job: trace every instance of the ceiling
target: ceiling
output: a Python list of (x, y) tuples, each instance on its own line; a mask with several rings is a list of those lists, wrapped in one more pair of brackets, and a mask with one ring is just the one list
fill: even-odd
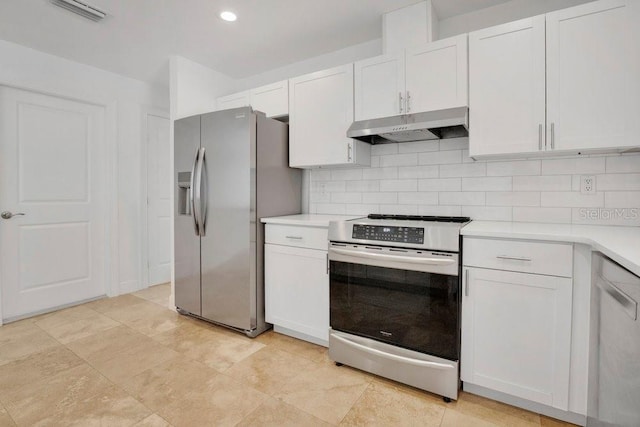
[[(83, 0), (106, 11), (109, 16), (101, 22), (95, 23), (51, 4), (49, 0), (0, 0), (0, 38), (42, 51), (141, 80), (168, 85), (167, 60), (170, 55), (179, 55), (200, 63), (234, 78), (253, 76), (272, 69), (382, 37), (381, 17), (384, 13), (418, 2), (410, 0)], [(440, 19), (503, 3), (508, 0), (432, 0)], [(224, 22), (217, 17), (224, 8), (238, 13), (238, 20), (233, 23)]]

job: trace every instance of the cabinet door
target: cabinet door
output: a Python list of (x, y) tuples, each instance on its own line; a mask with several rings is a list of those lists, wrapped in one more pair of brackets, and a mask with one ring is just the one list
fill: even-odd
[(327, 251), (315, 250), (279, 245), (265, 244), (265, 312), (267, 322), (314, 337), (324, 343), (328, 343), (329, 317), (329, 277), (327, 271)]
[(469, 154), (473, 157), (504, 154), (529, 153), (544, 150), (545, 107), (545, 26), (544, 15), (539, 16), (481, 30), (469, 34), (469, 111), (470, 122), (469, 143)]
[(406, 49), (406, 97), (407, 112), (412, 113), (443, 109), (464, 106), (468, 106), (468, 85), (467, 34), (442, 40), (431, 43), (419, 48)]
[(463, 381), (564, 410), (568, 408), (569, 370), (570, 354), (572, 299), (572, 280), (568, 278), (472, 268), (465, 268), (465, 284), (462, 309), (462, 336), (461, 377)]
[(352, 140), (345, 135), (353, 120), (353, 64), (329, 69), (290, 79), (290, 92), (290, 167), (307, 167), (337, 165), (353, 163)]
[(250, 94), (251, 104), (254, 110), (260, 111), (265, 113), (267, 117), (280, 117), (289, 115), (288, 100), (288, 80), (285, 80), (250, 90)]
[(250, 106), (250, 91), (246, 91), (221, 97), (217, 98), (217, 110), (223, 110), (237, 108), (246, 106)]
[(360, 61), (354, 63), (355, 85), (355, 120), (362, 120), (399, 115), (405, 113), (405, 83), (404, 56), (402, 52), (394, 55), (386, 55)]
[(638, 145), (638, 133), (640, 129), (640, 56), (638, 23), (640, 18), (638, 1), (606, 0), (591, 3), (547, 14), (547, 111), (549, 147), (554, 150), (572, 150), (610, 148)]

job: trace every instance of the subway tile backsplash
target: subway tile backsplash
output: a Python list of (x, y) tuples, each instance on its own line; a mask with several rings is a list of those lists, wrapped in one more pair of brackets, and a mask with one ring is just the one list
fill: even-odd
[[(309, 213), (360, 215), (377, 213), (435, 215), (465, 215), (477, 220), (509, 221), (640, 226), (640, 153), (562, 157), (519, 160), (474, 161), (468, 157), (468, 138), (450, 140), (372, 145), (372, 168), (330, 169), (310, 170)], [(596, 192), (592, 194), (580, 194), (580, 182), (582, 174), (596, 176)]]

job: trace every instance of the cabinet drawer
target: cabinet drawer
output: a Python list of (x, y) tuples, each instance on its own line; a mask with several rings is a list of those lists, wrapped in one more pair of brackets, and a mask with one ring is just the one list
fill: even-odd
[(463, 245), (463, 264), (467, 266), (549, 275), (565, 277), (572, 277), (573, 265), (573, 245), (566, 243), (557, 243), (515, 240), (505, 240), (465, 237)]
[(325, 250), (328, 248), (328, 228), (296, 226), (292, 225), (267, 224), (265, 228), (265, 241), (266, 243)]

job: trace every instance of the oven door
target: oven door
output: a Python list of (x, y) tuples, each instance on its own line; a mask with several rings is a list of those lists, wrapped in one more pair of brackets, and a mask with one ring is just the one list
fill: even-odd
[(420, 250), (391, 248), (371, 245), (352, 245), (331, 242), (329, 249), (330, 273), (330, 323), (332, 330), (340, 331), (454, 361), (459, 360), (459, 324), (460, 294), (458, 254)]

